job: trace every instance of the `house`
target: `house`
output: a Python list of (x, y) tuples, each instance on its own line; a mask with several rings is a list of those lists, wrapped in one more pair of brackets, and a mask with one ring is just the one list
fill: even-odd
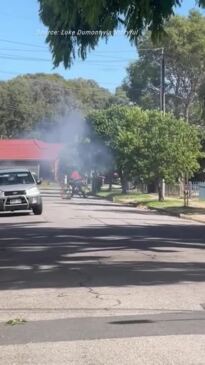
[(56, 180), (58, 171), (58, 162), (62, 151), (64, 146), (63, 144), (51, 143), (47, 143), (39, 140), (33, 139), (0, 139), (0, 169), (3, 168), (19, 167), (28, 169), (38, 176), (36, 177), (51, 180)]

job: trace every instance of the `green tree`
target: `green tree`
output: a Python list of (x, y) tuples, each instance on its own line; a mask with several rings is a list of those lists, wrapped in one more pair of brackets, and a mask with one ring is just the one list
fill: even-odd
[(0, 90), (1, 95), (0, 102), (0, 128), (2, 137), (11, 137), (20, 135), (24, 132), (28, 132), (30, 130), (33, 120), (35, 114), (35, 110), (33, 106), (30, 101), (30, 91), (28, 83), (22, 79), (10, 81), (1, 85)]
[[(91, 80), (78, 79), (74, 80), (66, 80), (62, 77), (56, 74), (52, 75), (44, 74), (27, 74), (29, 75), (20, 76), (9, 81), (0, 83), (0, 135), (4, 138), (21, 137), (25, 136), (35, 138), (52, 139), (56, 141), (62, 137), (66, 137), (64, 131), (72, 130), (72, 125), (76, 124), (77, 115), (70, 117), (75, 109), (77, 114), (79, 110), (83, 115), (94, 109), (105, 108), (112, 104), (117, 102), (118, 99), (107, 90), (101, 87), (95, 82)], [(56, 132), (61, 129), (61, 134)]]
[(115, 97), (106, 89), (99, 86), (96, 81), (90, 80), (85, 80), (81, 78), (77, 78), (79, 79), (72, 80), (68, 80), (65, 82), (65, 86), (72, 91), (73, 96), (78, 100), (79, 100), (81, 104), (81, 108), (86, 112), (91, 111), (92, 109), (96, 110), (97, 109), (102, 109), (107, 107), (114, 103), (117, 103), (117, 98), (115, 101)]
[[(145, 56), (141, 53), (139, 59), (135, 62), (130, 64), (127, 69), (127, 76), (123, 82), (121, 89), (131, 101), (144, 109), (158, 109), (160, 106), (159, 93), (158, 91), (160, 87), (160, 60), (158, 57), (157, 62), (152, 59), (149, 54)], [(149, 47), (153, 48), (153, 45), (149, 45)]]
[(115, 162), (121, 180), (123, 192), (127, 192), (128, 180), (133, 177), (133, 173), (136, 174), (137, 168), (137, 161), (136, 157), (142, 142), (140, 139), (139, 126), (143, 125), (147, 116), (145, 112), (143, 112), (138, 108), (132, 108), (125, 106), (115, 106), (106, 110), (94, 112), (88, 115), (88, 121), (93, 129), (108, 148)]
[(144, 111), (137, 107), (116, 107), (116, 106), (103, 111), (98, 111), (90, 114), (88, 119), (92, 127), (105, 144), (109, 149), (113, 156), (120, 175), (124, 193), (127, 189), (127, 181), (133, 177), (137, 177), (147, 183), (153, 182), (157, 182), (159, 187), (159, 199), (161, 199), (160, 183), (163, 178), (167, 182), (174, 182), (188, 172), (190, 177), (199, 167), (198, 160), (201, 156), (200, 149), (201, 147), (197, 129), (181, 119), (176, 119), (172, 114), (163, 114), (157, 111)]
[(4, 83), (0, 87), (1, 98), (0, 103), (0, 123), (1, 135), (8, 138), (29, 136), (38, 138), (42, 135), (45, 137), (55, 124), (59, 121), (61, 116), (67, 114), (70, 109), (76, 105), (73, 100), (72, 93), (59, 85), (59, 82), (41, 77), (26, 75), (14, 79)]
[(126, 105), (130, 105), (131, 104), (131, 100), (127, 95), (126, 91), (121, 87), (117, 87), (115, 91), (115, 95), (113, 101), (114, 104)]
[[(66, 68), (70, 66), (75, 57), (76, 53), (83, 59), (85, 59), (88, 51), (93, 50), (102, 38), (107, 40), (119, 26), (123, 26), (130, 41), (134, 43), (147, 27), (151, 32), (154, 39), (162, 31), (164, 24), (174, 12), (176, 6), (180, 6), (183, 0), (139, 0), (123, 0), (117, 1), (103, 0), (105, 1), (97, 0), (93, 1), (87, 0), (80, 0), (76, 1), (72, 0), (67, 1), (63, 0), (39, 0), (40, 6), (40, 17), (45, 26), (47, 26), (49, 31), (46, 40), (50, 47), (53, 57), (54, 66), (58, 66), (62, 62)], [(196, 0), (196, 3), (201, 6), (205, 6), (205, 0)], [(86, 32), (84, 34), (78, 30)]]
[(158, 184), (159, 198), (161, 201), (161, 180), (165, 178), (165, 182), (170, 183), (176, 182), (179, 178), (183, 178), (185, 173), (191, 177), (199, 168), (199, 159), (202, 155), (200, 151), (201, 147), (199, 135), (199, 131), (194, 127), (190, 125), (185, 121), (181, 119), (177, 119), (171, 114), (165, 114), (155, 111), (147, 111), (148, 116), (146, 126), (142, 131), (141, 137), (144, 142), (143, 150), (140, 158), (142, 162), (143, 167), (142, 171), (144, 179), (149, 182), (155, 180)]
[(122, 88), (131, 100), (144, 108), (152, 109), (153, 108), (159, 108), (160, 69), (161, 59), (161, 48), (164, 48), (165, 55), (166, 71), (165, 85), (166, 87), (166, 107), (167, 111), (172, 111), (176, 117), (182, 116), (186, 119), (196, 123), (203, 122), (202, 114), (203, 110), (204, 88), (202, 89), (205, 79), (205, 17), (198, 12), (192, 10), (188, 17), (177, 16), (170, 19), (165, 26), (166, 35), (159, 41), (153, 45), (150, 32), (146, 32), (139, 42), (139, 60), (129, 66), (127, 70), (127, 77), (123, 83)]

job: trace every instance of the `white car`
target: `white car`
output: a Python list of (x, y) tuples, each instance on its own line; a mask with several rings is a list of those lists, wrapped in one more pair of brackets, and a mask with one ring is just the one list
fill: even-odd
[(37, 186), (41, 181), (35, 180), (32, 174), (29, 170), (19, 169), (0, 169), (0, 211), (6, 211), (29, 210), (33, 210), (34, 215), (41, 215), (43, 207), (40, 192)]

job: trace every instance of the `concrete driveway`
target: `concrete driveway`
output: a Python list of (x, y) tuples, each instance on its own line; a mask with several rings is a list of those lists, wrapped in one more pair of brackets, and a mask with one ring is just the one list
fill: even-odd
[[(126, 364), (194, 364), (204, 364), (205, 352), (205, 252), (205, 225), (149, 212), (93, 199), (74, 199), (70, 201), (60, 200), (58, 190), (47, 190), (44, 194), (44, 212), (42, 216), (11, 214), (0, 215), (0, 364)], [(27, 323), (14, 326), (4, 325), (7, 320), (23, 317)]]

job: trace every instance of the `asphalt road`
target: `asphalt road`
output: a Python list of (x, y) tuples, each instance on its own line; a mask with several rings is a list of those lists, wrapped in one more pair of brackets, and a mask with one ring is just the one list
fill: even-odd
[[(75, 198), (70, 201), (61, 200), (57, 190), (44, 192), (44, 211), (42, 216), (35, 216), (31, 214), (2, 214), (0, 218), (0, 364), (108, 364), (194, 364), (204, 364), (205, 352), (205, 253), (205, 225), (134, 208), (126, 207), (100, 200)], [(10, 326), (4, 322), (16, 318), (22, 318), (26, 320), (25, 324)]]
[(150, 336), (191, 335), (205, 335), (205, 311), (194, 312), (157, 314), (153, 315), (133, 316), (117, 316), (95, 317), (60, 319), (41, 321), (35, 321), (13, 327), (10, 325), (0, 324), (1, 342), (2, 345), (37, 343), (64, 341), (93, 340), (97, 339), (124, 338)]

